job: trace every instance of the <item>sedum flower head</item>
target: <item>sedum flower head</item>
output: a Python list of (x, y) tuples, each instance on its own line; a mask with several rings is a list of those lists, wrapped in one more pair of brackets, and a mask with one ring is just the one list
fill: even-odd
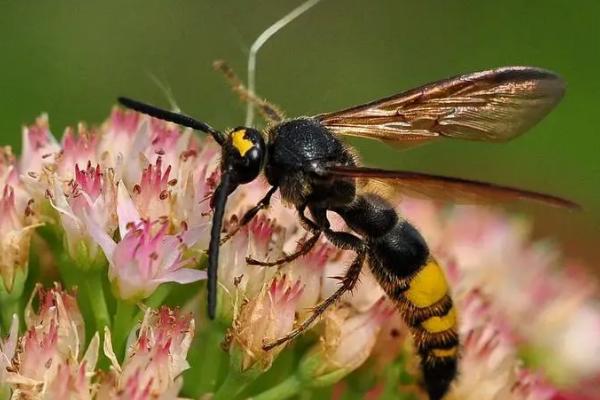
[(164, 307), (156, 311), (147, 309), (135, 339), (128, 347), (124, 362), (120, 365), (112, 349), (110, 331), (106, 329), (104, 352), (111, 361), (112, 367), (110, 374), (104, 375), (99, 392), (98, 399), (125, 399), (176, 398), (182, 384), (181, 373), (189, 368), (186, 357), (194, 335), (194, 322), (190, 314), (183, 314), (178, 310), (174, 310)]
[[(35, 228), (40, 230), (33, 249), (43, 262), (32, 277), (50, 280), (76, 276), (90, 302), (80, 311), (73, 294), (58, 287), (48, 290), (37, 289), (39, 299), (31, 302), (24, 313), (15, 308), (28, 330), (16, 341), (17, 327), (0, 344), (0, 389), (10, 387), (13, 397), (131, 399), (194, 397), (214, 392), (217, 398), (233, 398), (219, 393), (222, 375), (204, 379), (194, 368), (205, 364), (226, 365), (222, 358), (230, 357), (229, 370), (237, 370), (237, 379), (257, 379), (246, 391), (250, 397), (279, 386), (278, 375), (299, 393), (343, 381), (335, 390), (351, 398), (366, 398), (383, 393), (390, 398), (424, 394), (410, 335), (365, 265), (358, 285), (338, 302), (297, 346), (293, 342), (265, 352), (264, 344), (288, 334), (311, 313), (313, 307), (333, 293), (355, 255), (320, 241), (310, 253), (278, 268), (248, 265), (247, 258), (272, 261), (293, 252), (309, 237), (297, 222), (296, 211), (283, 206), (276, 193), (270, 207), (221, 246), (219, 273), (219, 321), (198, 323), (198, 342), (191, 342), (196, 327), (190, 317), (172, 309), (146, 310), (139, 329), (132, 331), (124, 360), (116, 358), (111, 341), (122, 347), (129, 329), (139, 321), (114, 318), (105, 333), (104, 349), (111, 362), (110, 371), (99, 371), (96, 365), (99, 339), (95, 335), (86, 347), (83, 327), (97, 316), (85, 308), (96, 306), (87, 273), (111, 283), (114, 297), (100, 290), (109, 300), (105, 312), (111, 314), (113, 304), (159, 303), (165, 293), (156, 289), (165, 282), (189, 283), (205, 278), (204, 272), (193, 267), (204, 262), (210, 234), (212, 196), (220, 178), (219, 165), (220, 149), (210, 138), (199, 139), (189, 130), (115, 107), (104, 125), (67, 129), (61, 141), (54, 139), (45, 115), (23, 130), (23, 156), (17, 160), (7, 148), (0, 149), (0, 276), (9, 290), (19, 272), (26, 278), (29, 248)], [(442, 208), (432, 202), (395, 198), (401, 214), (421, 230), (432, 252), (446, 270), (460, 322), (461, 348), (460, 374), (447, 399), (595, 399), (600, 378), (600, 307), (595, 296), (596, 286), (582, 268), (564, 261), (555, 246), (530, 240), (528, 222), (496, 211), (473, 207)], [(269, 186), (260, 179), (237, 189), (228, 200), (223, 235), (234, 232), (242, 215), (263, 197)], [(185, 288), (166, 298), (194, 310), (205, 310), (204, 293)], [(182, 372), (190, 366), (205, 392), (193, 393), (195, 385), (183, 385)], [(215, 337), (226, 336), (222, 324), (228, 325), (229, 354), (216, 351)], [(339, 231), (347, 228), (332, 215), (332, 227)], [(0, 314), (5, 329), (13, 321)], [(277, 360), (285, 351), (295, 354)], [(275, 371), (263, 375), (273, 364)]]
[(281, 346), (271, 350), (264, 350), (263, 346), (268, 342), (286, 335), (292, 330), (295, 317), (295, 311), (300, 297), (304, 289), (300, 281), (292, 281), (285, 276), (276, 277), (269, 283), (264, 285), (261, 291), (253, 298), (243, 305), (233, 324), (230, 334), (234, 351), (241, 352), (241, 370), (244, 371), (252, 367), (256, 367), (262, 370), (268, 369), (276, 356), (281, 350)]
[(14, 398), (37, 398), (50, 399), (65, 395), (75, 398), (89, 398), (92, 388), (91, 378), (94, 374), (98, 353), (99, 340), (97, 334), (93, 337), (84, 355), (83, 353), (84, 337), (83, 320), (74, 296), (66, 292), (57, 285), (53, 288), (48, 290), (37, 288), (33, 295), (38, 294), (39, 302), (37, 312), (33, 307), (33, 297), (26, 309), (26, 317), (27, 331), (20, 339), (15, 355), (11, 361), (7, 381), (13, 388)]
[(160, 221), (153, 223), (147, 220), (143, 220), (136, 224), (131, 224), (122, 233), (122, 239), (117, 243), (96, 225), (92, 224), (91, 234), (102, 248), (109, 262), (109, 278), (119, 298), (126, 300), (137, 300), (145, 298), (152, 294), (160, 284), (168, 282), (188, 283), (206, 278), (206, 272), (188, 268), (184, 268), (192, 263), (193, 259), (188, 258), (184, 259), (183, 254), (188, 247), (196, 242), (195, 232), (184, 232), (179, 235), (167, 235), (168, 224)]

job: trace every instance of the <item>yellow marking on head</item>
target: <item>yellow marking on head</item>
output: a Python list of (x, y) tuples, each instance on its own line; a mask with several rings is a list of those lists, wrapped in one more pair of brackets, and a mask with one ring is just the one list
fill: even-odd
[(419, 308), (429, 307), (443, 298), (446, 294), (448, 290), (448, 285), (444, 273), (435, 260), (430, 259), (426, 265), (414, 276), (410, 282), (408, 290), (405, 293), (405, 297), (415, 306)]
[(453, 306), (448, 313), (444, 316), (437, 316), (431, 317), (421, 323), (421, 325), (424, 329), (430, 333), (437, 333), (442, 332), (448, 330), (452, 328), (456, 325), (456, 312)]
[(458, 350), (457, 346), (454, 346), (448, 349), (432, 349), (431, 351), (432, 355), (439, 358), (448, 357), (453, 357), (457, 355), (457, 350)]
[(234, 147), (238, 150), (239, 154), (243, 157), (246, 153), (248, 151), (255, 145), (251, 140), (245, 138), (246, 129), (240, 129), (232, 133), (232, 143)]

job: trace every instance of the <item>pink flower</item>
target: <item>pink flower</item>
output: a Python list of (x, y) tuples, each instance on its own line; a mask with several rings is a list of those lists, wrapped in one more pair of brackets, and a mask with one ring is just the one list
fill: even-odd
[(188, 283), (207, 278), (205, 272), (185, 267), (193, 263), (193, 259), (183, 257), (186, 249), (197, 241), (198, 232), (192, 231), (186, 231), (179, 235), (167, 235), (168, 224), (163, 222), (156, 222), (152, 223), (146, 220), (136, 223), (129, 223), (129, 227), (121, 226), (120, 231), (122, 239), (117, 243), (96, 224), (89, 222), (90, 233), (100, 246), (109, 262), (109, 278), (119, 298), (126, 300), (139, 300), (150, 296), (160, 284), (168, 282)]
[[(83, 319), (77, 305), (75, 297), (55, 285), (54, 289), (46, 290), (36, 287), (25, 313), (28, 330), (22, 338), (11, 366), (7, 381), (12, 385), (14, 391), (13, 396), (52, 398), (48, 393), (59, 393), (84, 392), (90, 395), (92, 388), (91, 381), (97, 360), (99, 337), (95, 335), (83, 356), (80, 355), (84, 344)], [(39, 293), (39, 308), (37, 312), (32, 308), (33, 297)], [(73, 387), (64, 387), (64, 378), (78, 384)]]
[(305, 311), (300, 315), (304, 316), (311, 311), (309, 310), (318, 303), (321, 293), (321, 281), (324, 270), (327, 264), (332, 262), (333, 256), (338, 252), (333, 246), (323, 241), (321, 241), (306, 255), (297, 259), (282, 269), (290, 279), (301, 281), (304, 285), (304, 289), (298, 303), (298, 309)]
[(12, 186), (5, 185), (0, 193), (0, 273), (1, 283), (8, 292), (12, 291), (16, 276), (21, 272), (21, 276), (25, 277), (27, 272), (29, 253), (29, 248), (34, 226), (32, 223), (33, 218), (29, 203), (26, 206), (17, 204), (16, 199), (15, 192)]
[(300, 281), (292, 282), (285, 276), (274, 278), (269, 284), (265, 284), (258, 295), (243, 305), (237, 317), (234, 321), (229, 335), (233, 346), (232, 351), (240, 352), (241, 360), (240, 367), (242, 371), (255, 367), (262, 371), (268, 369), (275, 358), (284, 346), (280, 346), (268, 351), (263, 350), (263, 345), (270, 341), (277, 339), (289, 333), (292, 329), (295, 318), (295, 311), (303, 289)]
[(48, 116), (44, 114), (38, 117), (34, 125), (23, 128), (23, 137), (22, 142), (23, 144), (22, 155), (20, 159), (19, 170), (24, 174), (33, 174), (38, 175), (43, 172), (44, 167), (48, 166), (54, 162), (60, 151), (60, 147), (56, 140), (49, 129), (48, 120)]
[(73, 166), (97, 165), (98, 161), (96, 156), (98, 140), (98, 135), (94, 132), (89, 132), (81, 123), (78, 127), (78, 134), (74, 135), (72, 127), (66, 129), (62, 139), (62, 149), (57, 163), (58, 169), (57, 171), (59, 176), (64, 179), (71, 179), (75, 177), (75, 171)]
[(117, 181), (123, 180), (132, 186), (139, 180), (143, 166), (147, 161), (143, 155), (144, 149), (150, 145), (150, 137), (147, 131), (147, 118), (138, 113), (127, 110), (123, 110), (115, 107), (112, 111), (111, 115), (108, 120), (104, 123), (99, 133), (99, 140), (97, 152), (102, 164), (107, 168), (112, 168), (115, 172), (115, 176)]
[(16, 163), (16, 160), (12, 152), (10, 147), (0, 147), (0, 186), (3, 187), (9, 185), (14, 187), (20, 185)]
[(376, 343), (378, 334), (384, 322), (393, 315), (395, 309), (385, 302), (385, 297), (376, 302), (367, 312), (350, 315), (348, 309), (338, 309), (331, 312), (326, 319), (325, 331), (320, 346), (324, 363), (321, 365), (323, 373), (341, 369), (348, 373), (363, 364), (367, 359)]
[(59, 213), (61, 222), (66, 234), (67, 249), (71, 258), (79, 261), (80, 265), (86, 267), (95, 261), (98, 251), (98, 246), (89, 233), (88, 222), (92, 221), (108, 234), (112, 234), (115, 230), (117, 225), (117, 212), (116, 208), (117, 190), (112, 170), (102, 171), (99, 165), (93, 166), (88, 161), (86, 169), (81, 169), (77, 163), (74, 167), (74, 177), (66, 183), (66, 188), (57, 180), (55, 179), (50, 202)]
[(2, 395), (6, 388), (8, 372), (7, 368), (11, 366), (12, 361), (17, 349), (17, 346), (19, 322), (17, 315), (13, 315), (12, 320), (7, 337), (0, 337), (0, 395)]
[(164, 307), (157, 311), (147, 310), (138, 333), (137, 338), (129, 347), (123, 365), (119, 365), (111, 346), (110, 330), (106, 329), (105, 334), (105, 352), (112, 364), (112, 377), (105, 377), (100, 389), (99, 399), (127, 399), (176, 398), (182, 384), (182, 372), (189, 368), (186, 357), (193, 338), (194, 328), (194, 322), (190, 315), (183, 315), (178, 311)]
[[(270, 280), (278, 270), (276, 268), (253, 266), (247, 266), (246, 259), (249, 255), (262, 260), (277, 258), (282, 255), (283, 243), (285, 239), (285, 232), (281, 226), (260, 214), (246, 226), (241, 229), (234, 237), (222, 246), (220, 261), (219, 281), (231, 299), (235, 299), (238, 293), (248, 298), (256, 296), (261, 290), (265, 282)], [(229, 224), (233, 229), (237, 224), (236, 220)]]
[(48, 399), (62, 399), (85, 400), (92, 400), (96, 391), (95, 384), (91, 381), (95, 374), (94, 365), (90, 365), (86, 359), (80, 363), (74, 363), (70, 361), (64, 362), (58, 365), (55, 378), (43, 389), (43, 398)]
[(169, 164), (163, 171), (162, 162), (162, 158), (158, 157), (155, 165), (150, 164), (143, 170), (140, 182), (133, 187), (133, 198), (136, 208), (142, 217), (147, 219), (154, 220), (163, 217), (169, 217), (171, 213), (170, 192), (169, 188), (178, 182), (170, 179), (171, 167)]

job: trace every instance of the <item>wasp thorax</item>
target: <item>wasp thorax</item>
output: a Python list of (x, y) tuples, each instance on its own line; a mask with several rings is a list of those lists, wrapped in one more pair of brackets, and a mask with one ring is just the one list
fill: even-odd
[(238, 183), (247, 183), (255, 179), (261, 171), (264, 161), (266, 149), (264, 140), (260, 132), (252, 128), (238, 127), (229, 134), (226, 145), (223, 148), (223, 159), (224, 163), (223, 167), (227, 169), (232, 173)]

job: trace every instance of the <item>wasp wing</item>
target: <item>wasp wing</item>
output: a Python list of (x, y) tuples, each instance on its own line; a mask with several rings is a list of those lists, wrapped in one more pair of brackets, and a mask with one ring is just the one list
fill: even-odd
[(554, 73), (539, 68), (514, 66), (462, 75), (433, 83), (382, 99), (336, 112), (317, 115), (317, 119), (335, 133), (377, 139), (395, 145), (408, 146), (441, 137), (497, 142), (506, 141), (523, 133), (540, 121), (562, 98), (565, 88), (564, 81)]
[(381, 181), (386, 185), (391, 185), (395, 191), (419, 197), (424, 197), (443, 200), (458, 203), (487, 203), (491, 201), (504, 202), (518, 200), (532, 201), (556, 207), (572, 209), (580, 209), (579, 205), (571, 201), (552, 195), (479, 181), (408, 171), (395, 171), (373, 168), (345, 166), (328, 166), (325, 175), (333, 177), (357, 178), (364, 183), (368, 183), (372, 180)]

